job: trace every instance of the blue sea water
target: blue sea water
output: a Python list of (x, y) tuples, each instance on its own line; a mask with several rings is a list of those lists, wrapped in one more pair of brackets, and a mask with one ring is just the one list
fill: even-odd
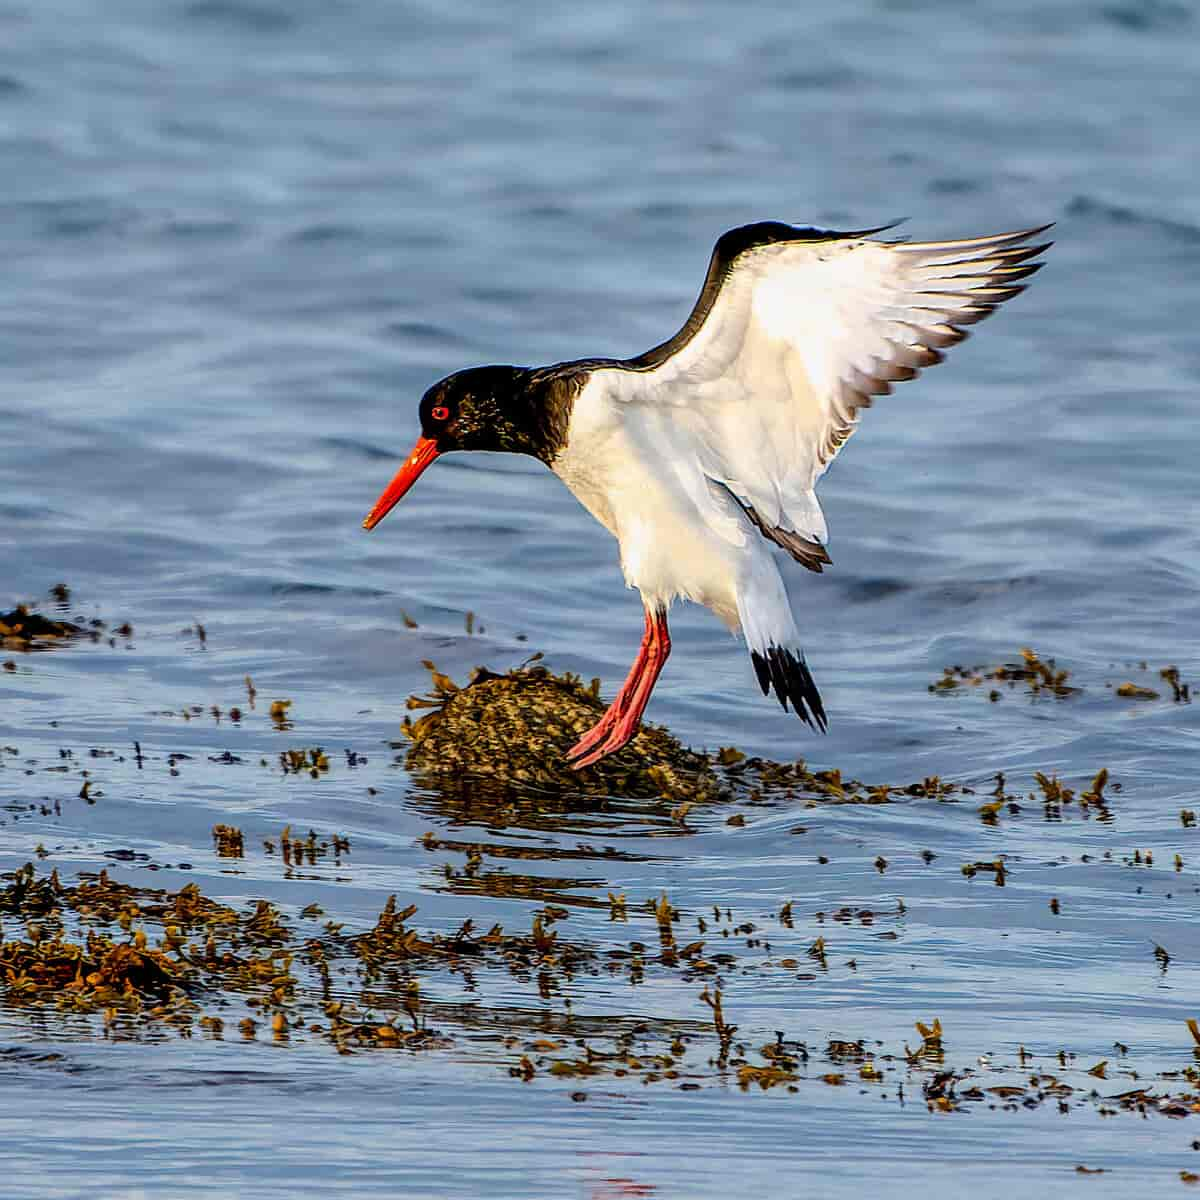
[[(775, 960), (827, 938), (830, 965), (807, 980), (767, 967), (747, 948), (723, 979), (725, 1004), (748, 1043), (871, 1036), (897, 1055), (918, 1021), (942, 1020), (949, 1063), (1012, 1062), (1022, 1046), (1043, 1071), (1111, 1059), (1106, 1094), (1192, 1062), (1186, 1018), (1199, 1015), (1198, 830), (1178, 817), (1196, 802), (1197, 708), (1172, 702), (1159, 668), (1200, 678), (1200, 543), (1196, 530), (1200, 162), (1195, 153), (1197, 15), (1190, 4), (1069, 2), (975, 6), (916, 0), (842, 4), (497, 5), (229, 0), (4, 3), (0, 15), (0, 609), (68, 582), (71, 614), (133, 624), (133, 636), (21, 656), (1, 678), (0, 870), (15, 870), (41, 847), (65, 878), (106, 865), (121, 878), (299, 910), (316, 896), (330, 917), (365, 929), (393, 891), (435, 930), (496, 921), (525, 929), (546, 898), (517, 868), (580, 900), (560, 928), (599, 951), (654, 936), (654, 917), (631, 906), (665, 890), (687, 924), (715, 904), (769, 931)], [(638, 353), (679, 328), (699, 288), (711, 243), (726, 227), (763, 218), (855, 228), (903, 217), (913, 238), (947, 238), (1057, 221), (1047, 269), (941, 367), (877, 403), (822, 485), (835, 567), (819, 577), (789, 566), (788, 583), (832, 725), (821, 739), (758, 695), (746, 653), (702, 610), (673, 615), (674, 653), (648, 714), (697, 747), (727, 745), (889, 784), (940, 776), (988, 792), (998, 771), (1023, 795), (1039, 770), (1081, 790), (1102, 766), (1119, 785), (1108, 820), (1046, 820), (1040, 798), (989, 826), (973, 801), (750, 811), (739, 828), (720, 810), (686, 820), (595, 812), (501, 829), (411, 782), (389, 744), (430, 660), (459, 679), (480, 662), (502, 670), (541, 649), (552, 667), (620, 683), (642, 623), (607, 533), (535, 462), (480, 455), (441, 461), (373, 535), (359, 523), (416, 435), (416, 400), (433, 380), (464, 365)], [(930, 1112), (922, 1099), (819, 1081), (757, 1095), (715, 1070), (697, 1092), (627, 1081), (513, 1080), (511, 1054), (470, 1032), (491, 1011), (526, 1029), (574, 1015), (705, 1025), (700, 984), (652, 972), (637, 989), (586, 974), (547, 998), (530, 979), (431, 977), (425, 994), (460, 1013), (450, 1051), (340, 1057), (318, 1042), (243, 1045), (177, 1037), (125, 1045), (0, 1000), (0, 1165), (20, 1196), (727, 1196), (759, 1189), (836, 1197), (921, 1185), (931, 1196), (1004, 1195), (1019, 1187), (1129, 1197), (1196, 1168), (1194, 1121), (1072, 1110)], [(1026, 645), (1071, 671), (1071, 697), (928, 691), (945, 666), (1010, 663)], [(418, 839), (435, 835), (546, 851), (543, 861), (490, 864), (493, 890), (466, 889)], [(300, 882), (259, 847), (286, 825), (349, 835), (349, 861)], [(255, 766), (298, 744), (328, 747), (335, 767), (318, 781)], [(242, 827), (249, 850), (236, 875), (213, 851), (211, 825)], [(249, 674), (261, 699), (238, 727), (206, 713), (245, 702)], [(880, 927), (817, 918), (844, 907), (893, 914)], [(1005, 888), (960, 867), (1001, 855), (1010, 867)], [(608, 891), (630, 896), (632, 931), (609, 922)], [(612, 862), (565, 856), (598, 840), (621, 847)], [(266, 701), (287, 697), (294, 729), (273, 727)], [(1118, 699), (1123, 681), (1158, 690), (1156, 702)], [(76, 798), (85, 767), (104, 795), (92, 806)]]

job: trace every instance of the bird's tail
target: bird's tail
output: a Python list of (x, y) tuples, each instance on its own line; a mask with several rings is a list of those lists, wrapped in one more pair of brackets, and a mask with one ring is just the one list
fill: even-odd
[(827, 719), (818, 690), (801, 652), (796, 649), (772, 645), (761, 651), (751, 649), (751, 658), (764, 696), (773, 689), (785, 712), (790, 701), (794, 711), (806, 723), (826, 731)]
[(827, 720), (822, 701), (799, 645), (799, 636), (783, 584), (773, 561), (768, 558), (737, 596), (739, 617), (759, 683), (764, 695), (773, 690), (786, 712), (789, 705), (804, 722), (825, 731)]

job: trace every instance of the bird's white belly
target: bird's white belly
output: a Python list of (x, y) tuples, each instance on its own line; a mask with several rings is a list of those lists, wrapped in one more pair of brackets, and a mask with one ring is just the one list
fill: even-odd
[(756, 548), (749, 544), (748, 527), (731, 498), (722, 499), (694, 467), (687, 476), (670, 461), (669, 448), (656, 441), (627, 412), (607, 413), (604, 404), (588, 397), (586, 388), (577, 401), (566, 446), (552, 467), (589, 512), (618, 539), (626, 584), (639, 590), (650, 607), (667, 606), (678, 597), (706, 605), (733, 629), (739, 626), (736, 589)]

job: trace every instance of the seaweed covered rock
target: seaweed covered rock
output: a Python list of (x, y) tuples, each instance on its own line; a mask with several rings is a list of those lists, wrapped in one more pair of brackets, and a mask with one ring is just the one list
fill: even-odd
[(588, 689), (575, 675), (555, 675), (542, 666), (525, 666), (500, 676), (482, 667), (475, 671), (469, 684), (461, 688), (426, 662), (432, 676), (432, 694), (408, 699), (409, 709), (432, 709), (417, 721), (405, 718), (404, 731), (411, 741), (405, 765), (415, 773), (444, 777), (489, 775), (511, 782), (559, 791), (665, 799), (712, 800), (726, 797), (728, 790), (707, 756), (687, 749), (664, 728), (644, 724), (624, 749), (583, 770), (575, 771), (566, 760), (567, 751), (604, 713), (597, 679)]
[(671, 816), (682, 815), (696, 803), (779, 800), (806, 804), (885, 804), (894, 794), (947, 800), (960, 786), (933, 777), (907, 787), (867, 784), (833, 769), (811, 771), (802, 758), (783, 762), (748, 756), (730, 746), (709, 754), (687, 749), (664, 728), (645, 724), (622, 750), (576, 772), (565, 759), (569, 749), (604, 713), (597, 679), (588, 688), (573, 674), (556, 675), (542, 666), (523, 666), (500, 676), (481, 666), (463, 688), (425, 661), (432, 678), (431, 694), (409, 697), (408, 708), (431, 710), (416, 721), (406, 717), (402, 729), (409, 741), (404, 765), (443, 799), (461, 802), (477, 818), (481, 805), (493, 805), (501, 823), (512, 804), (576, 811), (601, 796), (606, 806), (620, 798), (657, 800), (672, 806)]

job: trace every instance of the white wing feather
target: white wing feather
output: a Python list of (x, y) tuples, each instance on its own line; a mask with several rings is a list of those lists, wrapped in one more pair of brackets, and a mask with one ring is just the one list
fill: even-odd
[(741, 251), (730, 265), (698, 328), (683, 342), (699, 311), (675, 340), (631, 365), (639, 367), (639, 386), (624, 393), (631, 402), (668, 408), (675, 435), (689, 440), (706, 476), (728, 487), (765, 525), (824, 544), (827, 530), (813, 487), (858, 423), (858, 412), (894, 383), (942, 360), (940, 350), (965, 338), (962, 327), (986, 317), (1001, 302), (1024, 290), (1015, 282), (1039, 268), (1023, 262), (1046, 247), (1025, 245), (1041, 228), (986, 237), (939, 243), (877, 242), (859, 237), (774, 242)]

